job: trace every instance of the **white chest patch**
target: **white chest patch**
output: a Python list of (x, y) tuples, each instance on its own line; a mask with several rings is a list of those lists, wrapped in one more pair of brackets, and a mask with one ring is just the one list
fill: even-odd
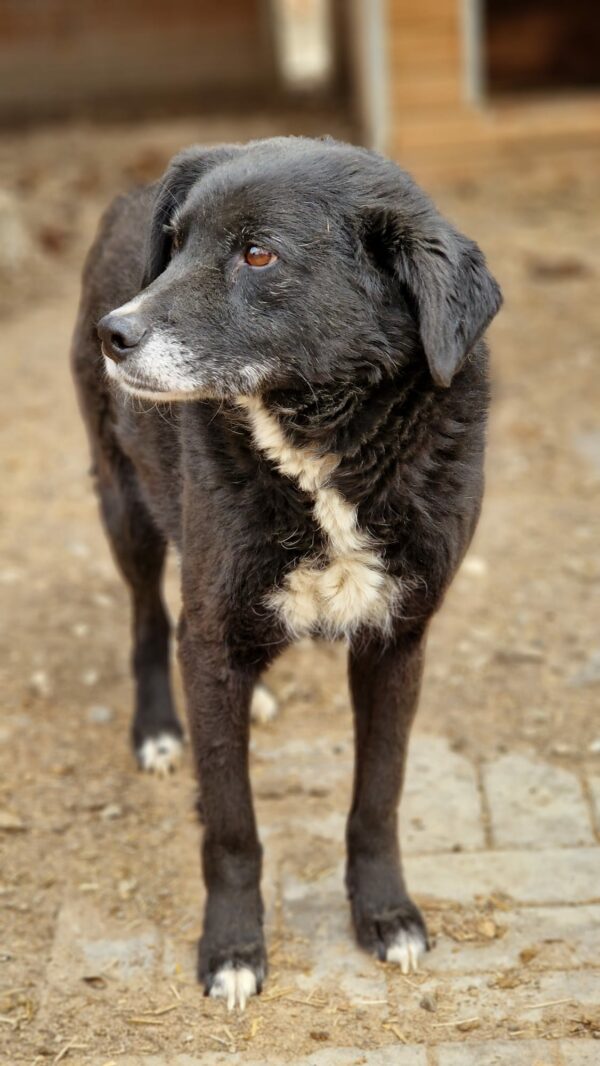
[(368, 534), (358, 528), (356, 509), (335, 489), (328, 485), (328, 479), (340, 461), (336, 455), (319, 455), (307, 448), (293, 446), (286, 439), (277, 420), (256, 397), (242, 397), (237, 403), (246, 410), (256, 445), (285, 475), (296, 481), (300, 488), (312, 497), (314, 518), (325, 536), (325, 553), (318, 557), (303, 559), (286, 577), (283, 585), (270, 594), (268, 603), (280, 613), (292, 635), (299, 637), (320, 628), (331, 636), (348, 636), (361, 625), (369, 624), (383, 630), (388, 628), (400, 591), (399, 583), (387, 574), (384, 563)]

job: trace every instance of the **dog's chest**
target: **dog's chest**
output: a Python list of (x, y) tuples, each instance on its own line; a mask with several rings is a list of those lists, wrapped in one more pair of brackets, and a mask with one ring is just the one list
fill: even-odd
[(384, 630), (388, 628), (400, 593), (399, 583), (386, 572), (384, 561), (368, 534), (358, 527), (356, 509), (328, 482), (339, 461), (335, 455), (320, 455), (289, 443), (276, 419), (258, 398), (241, 398), (239, 403), (246, 411), (255, 444), (283, 474), (296, 482), (312, 499), (314, 519), (323, 533), (324, 547), (320, 554), (303, 557), (268, 596), (269, 605), (276, 611), (294, 637), (320, 631), (332, 636), (347, 636), (364, 625)]

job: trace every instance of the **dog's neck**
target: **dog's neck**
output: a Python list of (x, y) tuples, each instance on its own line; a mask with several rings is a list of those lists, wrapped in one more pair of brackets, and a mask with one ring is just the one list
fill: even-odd
[(404, 368), (395, 374), (371, 367), (362, 368), (350, 380), (294, 390), (272, 391), (262, 398), (262, 405), (277, 421), (290, 444), (322, 455), (334, 455), (346, 465), (362, 451), (381, 445), (392, 427), (395, 435), (402, 434), (403, 425), (418, 418), (423, 407), (429, 408), (433, 397), (433, 384), (425, 367), (413, 366)]
[(280, 473), (290, 478), (304, 491), (310, 495), (327, 485), (334, 487), (350, 502), (359, 508), (363, 521), (368, 522), (382, 517), (394, 504), (396, 473), (416, 452), (432, 446), (431, 433), (437, 393), (425, 367), (410, 367), (394, 375), (381, 373), (372, 369), (348, 381), (308, 390), (272, 392), (262, 397), (243, 398), (237, 403), (245, 409), (254, 445)]
[[(296, 565), (270, 597), (270, 602), (291, 632), (298, 636), (318, 630), (336, 636), (349, 635), (366, 622), (377, 628), (387, 631), (401, 593), (400, 585), (387, 573), (381, 544), (377, 545), (359, 519), (357, 504), (336, 484), (346, 462), (351, 461), (350, 445), (355, 453), (354, 466), (360, 463), (361, 440), (353, 439), (351, 426), (360, 415), (359, 390), (355, 387), (332, 390), (324, 395), (271, 397), (269, 402), (257, 397), (239, 399), (238, 404), (245, 411), (254, 446), (284, 476), (296, 484), (311, 500), (312, 521), (319, 533), (319, 549), (315, 552), (314, 538), (308, 552), (297, 560)], [(342, 456), (337, 449), (345, 437), (345, 451)], [(388, 416), (392, 401), (389, 397), (385, 406)]]

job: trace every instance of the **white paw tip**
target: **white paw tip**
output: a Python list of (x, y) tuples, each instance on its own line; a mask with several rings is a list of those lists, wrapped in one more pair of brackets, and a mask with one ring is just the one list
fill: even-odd
[(267, 687), (260, 683), (255, 689), (252, 700), (251, 707), (251, 716), (252, 720), (260, 724), (265, 724), (270, 722), (276, 717), (278, 710), (278, 703), (276, 699)]
[(255, 973), (249, 968), (245, 967), (235, 968), (229, 964), (221, 968), (216, 974), (210, 989), (210, 997), (226, 999), (228, 1010), (233, 1010), (237, 1005), (242, 1012), (249, 998), (257, 993), (257, 981)]
[(418, 972), (419, 959), (426, 952), (426, 944), (420, 930), (401, 930), (395, 940), (386, 950), (386, 961), (399, 965), (403, 974), (407, 975), (412, 972)]
[(176, 768), (182, 756), (183, 744), (179, 738), (169, 733), (162, 733), (156, 737), (146, 739), (138, 750), (137, 755), (140, 767), (144, 771), (156, 774), (158, 776), (166, 776)]

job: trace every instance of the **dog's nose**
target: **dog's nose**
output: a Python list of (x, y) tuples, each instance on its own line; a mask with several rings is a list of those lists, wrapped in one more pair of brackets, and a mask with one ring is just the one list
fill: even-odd
[(106, 356), (118, 363), (123, 362), (131, 351), (137, 347), (145, 335), (147, 331), (139, 318), (131, 314), (122, 315), (112, 312), (103, 317), (98, 324), (97, 331), (102, 343), (103, 350)]

